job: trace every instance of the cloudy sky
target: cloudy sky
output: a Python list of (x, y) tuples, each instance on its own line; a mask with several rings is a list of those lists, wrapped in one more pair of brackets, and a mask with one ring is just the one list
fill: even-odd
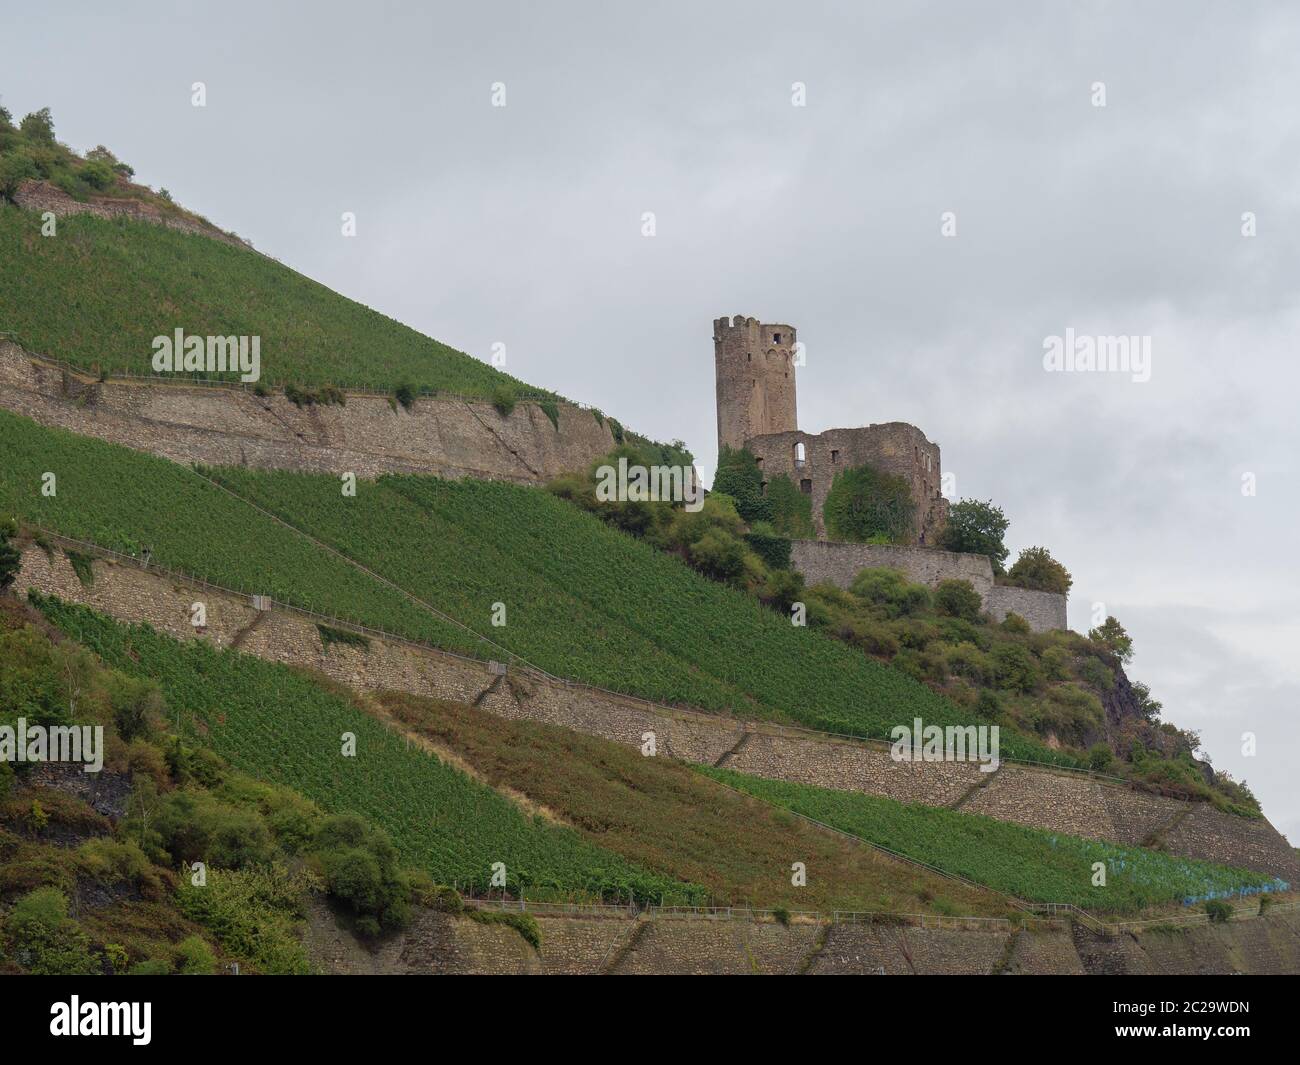
[[(1300, 11), (1285, 3), (869, 3), (443, 4), (241, 3), (12, 5), (6, 0), (2, 102), (17, 115), (50, 105), (60, 139), (81, 150), (104, 142), (154, 185), (313, 278), (481, 358), (502, 341), (513, 374), (600, 407), (652, 437), (686, 439), (707, 476), (715, 459), (711, 320), (736, 313), (797, 325), (808, 356), (797, 385), (802, 429), (910, 420), (938, 442), (959, 496), (995, 499), (1009, 514), (1013, 549), (1043, 543), (1074, 572), (1071, 625), (1086, 630), (1095, 603), (1122, 619), (1137, 641), (1131, 676), (1149, 682), (1177, 724), (1201, 730), (1215, 764), (1249, 780), (1276, 825), (1300, 843), (1300, 679), (1296, 481), (1300, 244)], [(1151, 337), (1151, 378), (1043, 371), (1044, 339), (1074, 333)], [(356, 212), (357, 238), (340, 236), (342, 212)], [(1242, 756), (1242, 733), (1258, 735), (1258, 754)], [(196, 81), (206, 83), (207, 107), (190, 105)], [(944, 212), (956, 214), (956, 235), (941, 235)], [(493, 83), (504, 84), (506, 107), (492, 107)], [(806, 85), (806, 107), (792, 105), (794, 83)], [(654, 212), (655, 236), (642, 236), (644, 213)]]

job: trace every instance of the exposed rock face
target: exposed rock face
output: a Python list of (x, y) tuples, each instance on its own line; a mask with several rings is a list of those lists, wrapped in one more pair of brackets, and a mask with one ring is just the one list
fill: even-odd
[(377, 476), (384, 473), (425, 473), (449, 478), (472, 477), (537, 485), (589, 464), (615, 447), (609, 423), (597, 421), (591, 411), (559, 403), (557, 426), (536, 403), (521, 402), (505, 417), (486, 401), (439, 397), (416, 399), (409, 411), (387, 396), (350, 393), (345, 405), (297, 406), (282, 395), (260, 396), (245, 388), (112, 380), (97, 381), (28, 354), (17, 344), (0, 341), (0, 406), (36, 421), (157, 455), (185, 464), (232, 465)]

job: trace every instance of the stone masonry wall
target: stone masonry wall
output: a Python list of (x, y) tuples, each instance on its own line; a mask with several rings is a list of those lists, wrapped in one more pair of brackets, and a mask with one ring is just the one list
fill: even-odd
[(467, 476), (538, 485), (610, 451), (615, 444), (608, 423), (599, 424), (591, 412), (561, 403), (557, 429), (538, 405), (522, 401), (504, 418), (489, 402), (434, 397), (417, 399), (409, 412), (383, 395), (350, 394), (346, 404), (298, 407), (282, 395), (260, 397), (245, 389), (178, 384), (134, 383), (116, 378), (101, 382), (62, 370), (30, 355), (14, 344), (0, 341), (0, 406), (49, 426), (55, 426), (181, 462), (341, 473), (349, 470), (362, 477), (408, 472), (455, 478)]
[(1026, 620), (1033, 631), (1040, 632), (1067, 628), (1067, 598), (1060, 594), (995, 584), (986, 600), (986, 608), (996, 621), (1001, 621), (1010, 613), (1016, 613)]
[(206, 237), (251, 250), (251, 245), (187, 214), (169, 214), (151, 203), (133, 199), (101, 197), (85, 202), (78, 201), (49, 183), (31, 180), (20, 185), (14, 195), (14, 202), (20, 207), (41, 212), (51, 212), (60, 217), (87, 213), (102, 218), (127, 218), (134, 221), (142, 221)]
[(793, 540), (790, 564), (811, 584), (827, 581), (846, 590), (860, 569), (886, 567), (902, 571), (912, 580), (933, 587), (946, 578), (968, 580), (980, 595), (985, 611), (1001, 622), (1010, 611), (1021, 615), (1035, 632), (1068, 628), (1066, 596), (995, 584), (991, 565), (986, 556), (950, 552), (928, 547), (859, 544), (818, 540)]
[[(327, 650), (312, 619), (290, 609), (256, 613), (247, 597), (215, 592), (126, 564), (95, 559), (92, 586), (84, 587), (64, 553), (26, 545), (13, 592), (24, 597), (29, 588), (88, 605), (125, 622), (146, 622), (179, 639), (200, 638), (270, 660), (313, 668), (354, 689), (366, 691), (389, 689), (474, 704), (504, 717), (544, 722), (638, 747), (645, 731), (654, 731), (661, 753), (683, 761), (729, 767), (742, 773), (882, 796), (901, 801), (949, 807), (1035, 827), (1136, 845), (1159, 838), (1170, 853), (1250, 868), (1300, 884), (1300, 865), (1293, 850), (1267, 821), (1246, 821), (1201, 805), (1161, 798), (1083, 774), (1006, 764), (994, 774), (981, 774), (974, 763), (894, 763), (886, 744), (842, 738), (769, 723), (756, 723), (680, 708), (669, 708), (512, 668), (509, 678), (490, 672), (487, 663), (372, 635), (367, 649), (334, 643)], [(190, 626), (190, 605), (200, 600), (206, 603), (208, 626), (200, 631)]]
[[(831, 429), (815, 435), (794, 428), (753, 435), (745, 444), (759, 461), (764, 480), (783, 474), (811, 497), (814, 524), (819, 540), (827, 537), (823, 514), (824, 506), (837, 473), (863, 464), (907, 480), (916, 509), (912, 534), (918, 543), (933, 543), (946, 520), (947, 503), (941, 494), (940, 450), (920, 429), (907, 423), (891, 422), (860, 427)], [(802, 446), (803, 456), (801, 464), (796, 447)]]
[(316, 969), (327, 974), (523, 974), (541, 975), (626, 974), (990, 975), (1231, 974), (1300, 974), (1300, 913), (1292, 911), (1210, 925), (1100, 937), (1062, 926), (1030, 930), (957, 930), (886, 924), (854, 924), (796, 920), (787, 927), (769, 920), (658, 916), (535, 916), (542, 936), (539, 952), (509, 928), (417, 909), (408, 928), (378, 944), (363, 945), (337, 923), (323, 903), (314, 904), (304, 941)]

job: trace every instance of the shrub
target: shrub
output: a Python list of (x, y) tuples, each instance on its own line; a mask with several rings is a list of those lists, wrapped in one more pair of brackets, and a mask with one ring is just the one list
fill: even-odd
[(713, 528), (704, 533), (702, 537), (690, 546), (689, 552), (692, 563), (704, 574), (712, 579), (731, 584), (742, 584), (746, 571), (746, 547), (744, 542), (721, 528)]
[(172, 974), (172, 965), (169, 961), (161, 959), (147, 959), (130, 967), (127, 975), (144, 976), (163, 976)]
[(52, 887), (39, 887), (25, 895), (16, 902), (5, 923), (8, 952), (33, 975), (93, 975), (101, 969), (89, 949), (89, 939), (75, 920), (68, 917), (68, 901), (62, 891)]
[(1097, 772), (1105, 772), (1110, 769), (1114, 761), (1114, 756), (1109, 746), (1104, 743), (1097, 743), (1088, 750), (1088, 767)]
[(1043, 651), (1041, 660), (1044, 671), (1048, 680), (1059, 681), (1069, 679), (1070, 655), (1064, 648), (1057, 646), (1052, 646)]
[(216, 958), (210, 947), (198, 935), (192, 935), (177, 943), (175, 949), (177, 970), (182, 975), (213, 975), (216, 965)]
[(770, 573), (759, 592), (760, 599), (777, 611), (788, 614), (795, 602), (799, 601), (804, 589), (804, 580), (801, 574), (787, 569), (776, 569)]
[(1212, 923), (1226, 923), (1232, 918), (1233, 912), (1232, 907), (1226, 902), (1216, 899), (1210, 899), (1205, 902), (1204, 907)]
[(929, 607), (931, 599), (929, 589), (923, 585), (910, 582), (900, 571), (886, 568), (866, 568), (859, 572), (849, 588), (853, 595), (879, 608), (887, 617), (898, 617), (916, 614)]
[(950, 674), (964, 677), (980, 685), (990, 683), (994, 679), (995, 671), (992, 659), (973, 644), (963, 642), (949, 649), (945, 656)]
[(993, 659), (996, 683), (1001, 688), (1012, 691), (1027, 693), (1036, 689), (1042, 683), (1042, 678), (1031, 653), (1024, 647), (1018, 644), (1007, 643), (999, 645), (993, 652)]
[(844, 470), (836, 475), (823, 507), (823, 514), (827, 529), (833, 538), (856, 542), (867, 542), (882, 536), (887, 542), (904, 543), (910, 541), (916, 507), (912, 500), (908, 483), (904, 478), (879, 471), (870, 466), (864, 465)]
[(108, 680), (108, 693), (115, 726), (120, 737), (127, 742), (149, 734), (156, 725), (165, 719), (166, 704), (158, 685), (150, 680), (132, 678), (114, 671)]
[(395, 391), (395, 398), (401, 405), (405, 409), (409, 411), (412, 407), (416, 397), (416, 393), (414, 387), (409, 383), (404, 382), (397, 387)]
[(311, 854), (321, 871), (330, 894), (349, 905), (355, 916), (357, 929), (366, 934), (377, 934), (384, 929), (401, 927), (409, 918), (410, 887), (398, 868), (397, 852), (386, 834), (355, 815), (339, 815), (326, 818), (317, 830), (312, 843)]
[(973, 622), (979, 618), (982, 607), (982, 600), (970, 581), (962, 579), (947, 579), (940, 582), (934, 593), (933, 600), (935, 609), (941, 614)]
[(946, 524), (938, 539), (938, 546), (951, 551), (979, 554), (989, 557), (995, 574), (1002, 574), (1008, 551), (1002, 540), (1010, 523), (1002, 510), (990, 501), (963, 500), (950, 506)]
[(1025, 589), (1067, 594), (1072, 584), (1072, 577), (1063, 565), (1056, 561), (1044, 547), (1031, 547), (1022, 550), (1017, 560), (1008, 573), (1009, 582)]
[(1027, 635), (1031, 632), (1031, 628), (1027, 621), (1020, 615), (1014, 612), (1008, 612), (1001, 624), (1001, 628), (1007, 632), (1018, 635)]
[(269, 831), (256, 813), (227, 805), (208, 793), (180, 790), (162, 799), (154, 824), (164, 846), (174, 860), (182, 862), (204, 861), (212, 867), (239, 869), (270, 860), (272, 846)]
[(540, 400), (537, 404), (551, 422), (555, 430), (558, 431), (559, 413), (558, 405), (553, 400)]
[(779, 535), (771, 525), (765, 522), (759, 522), (744, 537), (745, 542), (768, 566), (774, 569), (784, 570), (789, 569), (792, 545), (789, 538)]
[(501, 384), (494, 387), (491, 398), (491, 404), (502, 417), (508, 417), (512, 412), (517, 402), (516, 392), (509, 385)]

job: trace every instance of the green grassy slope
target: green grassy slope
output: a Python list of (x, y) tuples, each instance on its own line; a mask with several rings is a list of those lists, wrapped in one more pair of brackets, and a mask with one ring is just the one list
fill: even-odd
[[(405, 860), (440, 881), (487, 892), (493, 862), (504, 862), (510, 887), (525, 886), (529, 895), (633, 895), (644, 900), (691, 902), (703, 897), (698, 888), (645, 870), (584, 839), (574, 831), (529, 818), (500, 794), (409, 744), (341, 695), (288, 668), (200, 642), (182, 643), (142, 626), (126, 627), (83, 607), (38, 598), (37, 605), (53, 623), (123, 673), (156, 681), (183, 728), (196, 730), (205, 743), (241, 771), (292, 788), (330, 812), (357, 812), (388, 832)], [(355, 758), (341, 755), (343, 734), (355, 734)]]
[[(652, 699), (790, 721), (844, 733), (881, 737), (898, 722), (956, 723), (975, 720), (918, 682), (830, 638), (796, 627), (742, 593), (708, 581), (674, 559), (619, 533), (544, 492), (495, 483), (398, 477), (360, 483), (357, 498), (344, 498), (333, 477), (226, 470), (219, 475), (249, 498), (316, 534), (471, 628), (549, 671)], [(68, 535), (137, 554), (147, 547), (157, 563), (200, 575), (216, 583), (256, 591), (485, 658), (501, 656), (463, 630), (448, 624), (175, 464), (0, 413), (0, 510)], [(1002, 754), (1048, 760), (1053, 753), (1031, 741), (1006, 735)], [(57, 495), (41, 495), (42, 473), (57, 473)], [(506, 603), (506, 626), (489, 624), (494, 602)]]
[(0, 331), (15, 332), (32, 351), (111, 373), (151, 374), (152, 338), (182, 328), (189, 334), (261, 336), (262, 384), (339, 385), (393, 391), (400, 386), (486, 397), (503, 384), (521, 398), (553, 398), (553, 394), (520, 381), (343, 296), (264, 255), (147, 223), (79, 216), (60, 219), (57, 239), (40, 235), (41, 215), (0, 203)]
[[(1029, 901), (1069, 903), (1093, 911), (1132, 911), (1160, 904), (1253, 891), (1278, 883), (1266, 875), (1144, 849), (1043, 831), (952, 810), (900, 803), (889, 799), (749, 776), (724, 769), (700, 768), (709, 777), (903, 855)], [(1106, 864), (1106, 887), (1092, 884), (1096, 861)]]
[[(447, 481), (423, 477), (386, 477), (359, 485), (357, 497), (343, 500), (333, 477), (228, 469), (214, 475), (250, 500), (330, 544), (548, 671), (651, 698), (798, 722), (822, 730), (885, 738), (890, 728), (918, 717), (940, 725), (977, 720), (917, 681), (821, 634), (796, 626), (743, 593), (704, 579), (678, 560), (620, 533), (547, 493), (495, 482)], [(1003, 754), (1049, 760), (1054, 753), (1029, 739), (1004, 735)], [(492, 603), (505, 603), (507, 625), (490, 628)]]
[[(1003, 898), (901, 863), (715, 783), (677, 762), (643, 755), (637, 749), (542, 723), (506, 720), (461, 704), (384, 692), (379, 701), (402, 727), (456, 754), (488, 782), (524, 793), (595, 841), (643, 867), (652, 868), (705, 887), (716, 904), (803, 909), (959, 913), (994, 917), (1008, 912)], [(792, 886), (790, 865), (803, 860), (809, 874), (806, 886)]]

